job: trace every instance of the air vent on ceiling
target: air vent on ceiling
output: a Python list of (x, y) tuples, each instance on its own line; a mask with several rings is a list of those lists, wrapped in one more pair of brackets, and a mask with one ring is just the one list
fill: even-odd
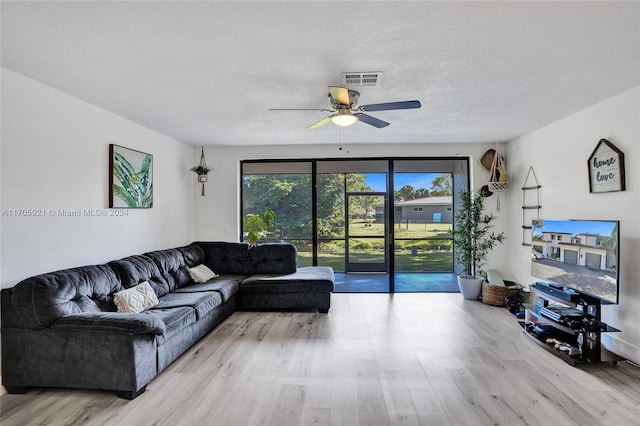
[(350, 72), (341, 74), (343, 87), (352, 88), (356, 88), (369, 87), (376, 88), (380, 87), (382, 72)]

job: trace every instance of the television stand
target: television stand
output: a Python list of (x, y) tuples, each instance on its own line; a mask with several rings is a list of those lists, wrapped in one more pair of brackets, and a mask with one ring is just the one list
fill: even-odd
[(537, 282), (534, 287), (535, 291), (539, 294), (543, 293), (547, 296), (549, 296), (554, 300), (558, 300), (562, 303), (570, 302), (573, 303), (577, 303), (581, 299), (582, 295), (576, 291), (570, 288), (565, 288), (564, 286), (552, 283), (541, 282)]
[[(601, 340), (602, 333), (621, 332), (619, 330), (600, 322), (602, 299), (572, 291), (567, 294), (564, 289), (559, 289), (537, 283), (532, 288), (535, 301), (542, 303), (525, 304), (525, 318), (522, 324), (526, 334), (547, 351), (559, 357), (572, 366), (589, 363), (613, 362), (614, 364), (625, 359), (602, 347)], [(552, 319), (548, 311), (542, 310), (550, 303), (583, 311), (583, 316), (570, 316)]]

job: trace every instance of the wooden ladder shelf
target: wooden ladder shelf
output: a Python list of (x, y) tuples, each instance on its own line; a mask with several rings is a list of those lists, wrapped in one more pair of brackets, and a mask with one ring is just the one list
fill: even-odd
[(540, 203), (540, 190), (541, 186), (532, 166), (530, 167), (522, 188), (523, 193), (522, 204), (522, 246), (531, 246), (532, 234), (532, 219), (536, 218), (539, 219), (541, 206)]

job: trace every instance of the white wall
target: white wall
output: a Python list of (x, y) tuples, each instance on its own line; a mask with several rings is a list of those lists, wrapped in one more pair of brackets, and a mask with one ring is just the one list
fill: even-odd
[[(187, 244), (192, 241), (194, 174), (188, 170), (193, 164), (193, 148), (2, 67), (1, 194), (1, 245), (0, 278), (2, 287), (11, 287), (24, 278), (37, 274), (75, 266), (100, 263), (130, 255)], [(62, 217), (49, 213), (53, 209), (106, 209), (108, 205), (108, 146), (112, 143), (154, 154), (154, 207), (150, 209), (127, 209), (125, 217)], [(11, 217), (10, 209), (43, 209), (45, 217)]]
[[(620, 220), (621, 239), (620, 244), (620, 305), (603, 308), (603, 320), (617, 328), (621, 329), (624, 333), (610, 334), (611, 339), (606, 339), (606, 344), (612, 351), (640, 363), (640, 227), (640, 86), (609, 99), (510, 142), (507, 151), (508, 165), (514, 185), (514, 190), (508, 192), (508, 232), (510, 236), (521, 234), (521, 214), (516, 214), (522, 205), (522, 192), (515, 189), (523, 185), (529, 167), (533, 166), (541, 185), (542, 218), (605, 219)], [(618, 147), (625, 155), (626, 191), (594, 194), (589, 193), (587, 161), (600, 138), (607, 139)], [(510, 256), (511, 274), (521, 283), (530, 283), (534, 280), (530, 275), (530, 248), (521, 245), (521, 238), (512, 237), (507, 241)]]
[[(214, 170), (209, 173), (209, 181), (206, 185), (207, 197), (195, 196), (195, 221), (194, 240), (214, 240), (237, 241), (239, 237), (239, 164), (240, 160), (256, 159), (355, 158), (388, 157), (435, 157), (472, 156), (470, 163), (473, 188), (481, 188), (488, 178), (488, 172), (476, 162), (489, 148), (495, 148), (495, 144), (396, 144), (390, 143), (385, 145), (375, 144), (358, 144), (344, 145), (341, 151), (338, 145), (257, 146), (245, 147), (214, 147), (204, 148), (208, 166)], [(496, 211), (497, 195), (486, 200), (487, 212), (493, 212), (498, 218), (495, 223), (497, 232), (504, 230), (506, 223), (506, 208), (503, 194), (501, 211)], [(499, 246), (491, 253), (489, 265), (494, 269), (505, 270), (507, 254), (506, 246)], [(200, 150), (195, 150), (193, 159), (194, 163), (199, 161)]]

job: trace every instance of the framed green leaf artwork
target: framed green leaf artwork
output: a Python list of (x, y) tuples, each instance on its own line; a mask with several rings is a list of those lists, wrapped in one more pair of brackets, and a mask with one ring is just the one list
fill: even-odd
[(153, 155), (113, 144), (109, 144), (109, 208), (149, 208), (153, 207)]

